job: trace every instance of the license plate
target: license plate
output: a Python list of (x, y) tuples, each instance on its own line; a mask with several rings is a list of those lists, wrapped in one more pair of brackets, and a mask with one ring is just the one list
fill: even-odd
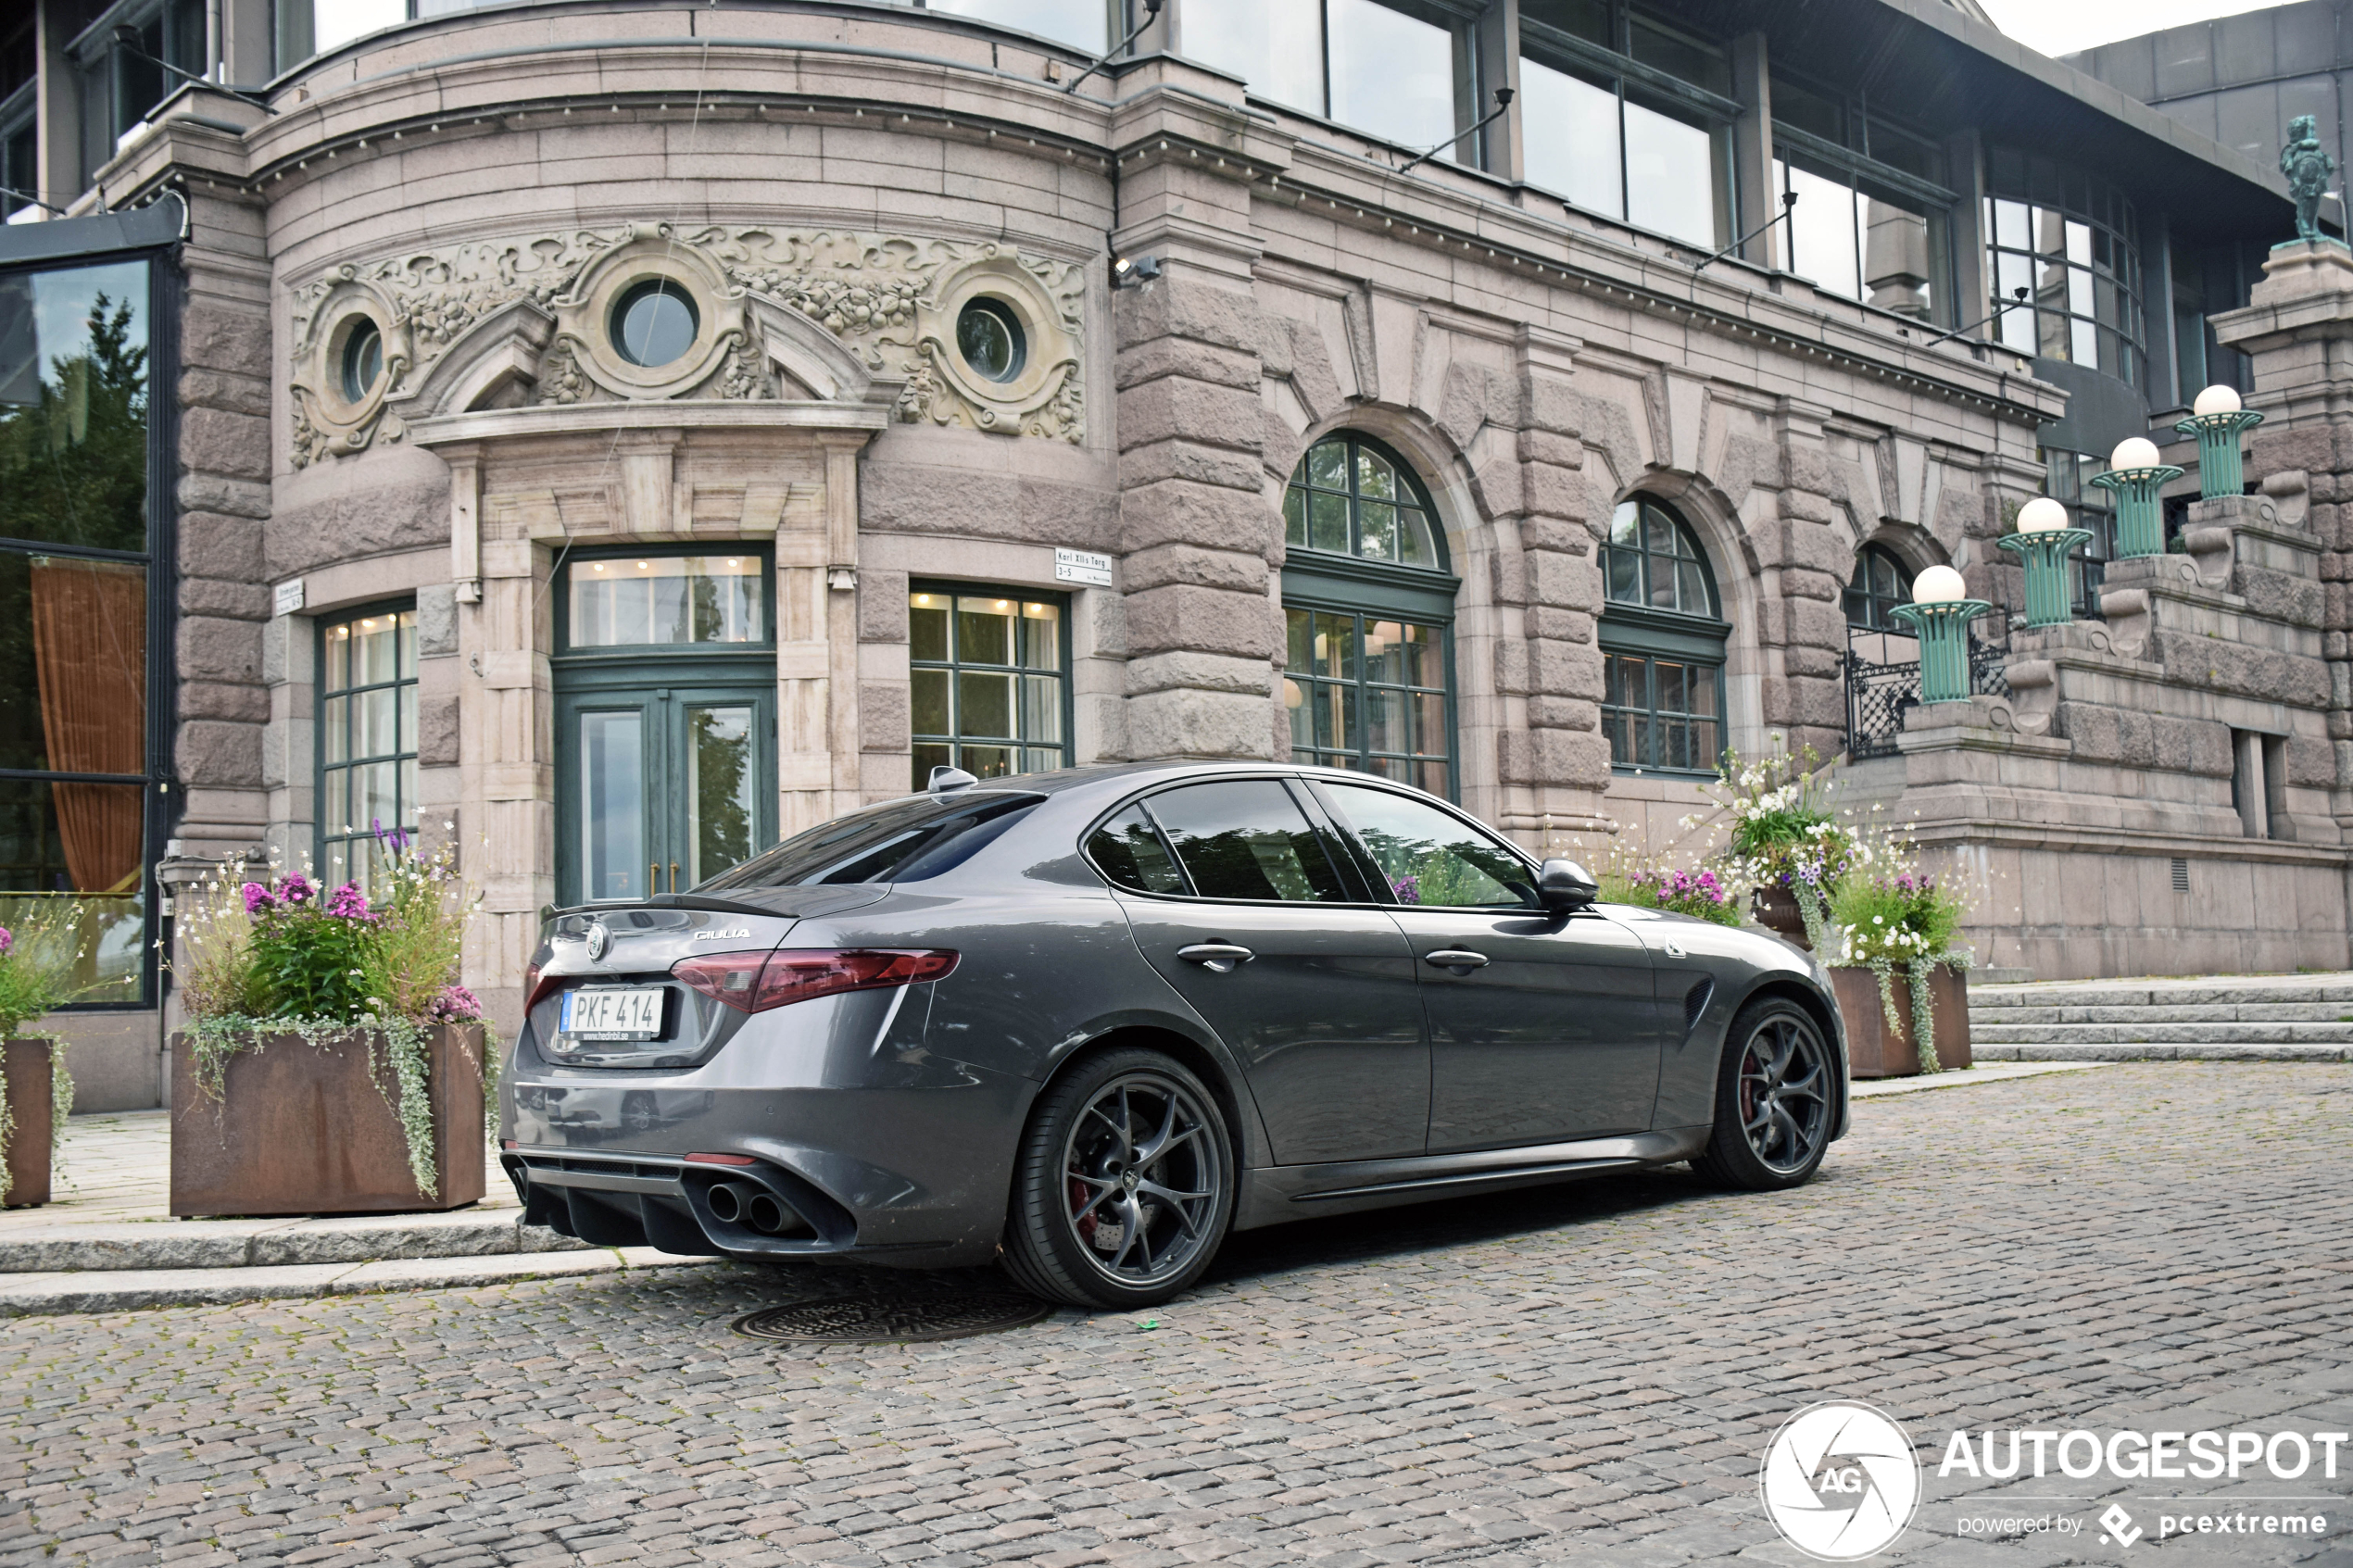
[(620, 988), (579, 989), (565, 993), (560, 1028), (564, 1035), (585, 1040), (644, 1040), (657, 1037), (661, 1033), (666, 987), (658, 985)]

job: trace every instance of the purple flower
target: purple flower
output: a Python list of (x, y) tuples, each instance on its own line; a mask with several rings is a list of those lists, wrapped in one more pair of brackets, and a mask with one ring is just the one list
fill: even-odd
[(330, 917), (371, 922), (381, 918), (378, 914), (371, 911), (367, 898), (356, 886), (356, 883), (346, 881), (329, 895), (324, 910)]
[(286, 904), (297, 904), (308, 901), (315, 896), (317, 888), (301, 873), (290, 873), (279, 882), (276, 896), (277, 900)]
[(1409, 874), (1392, 880), (1392, 892), (1401, 904), (1418, 904), (1420, 897), (1417, 875)]
[(244, 884), (241, 890), (245, 909), (249, 917), (256, 917), (274, 908), (277, 901), (263, 884), (249, 881)]
[(5, 956), (12, 950), (14, 943), (13, 934), (6, 928), (0, 926), (0, 956)]
[(483, 1010), (478, 998), (470, 989), (461, 985), (452, 985), (444, 988), (427, 1008), (426, 1022), (434, 1023), (466, 1022), (481, 1020)]

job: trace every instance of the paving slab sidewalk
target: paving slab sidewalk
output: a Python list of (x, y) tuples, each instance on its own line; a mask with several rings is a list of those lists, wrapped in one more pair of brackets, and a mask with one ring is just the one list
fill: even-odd
[(0, 1211), (0, 1314), (106, 1311), (278, 1297), (315, 1297), (396, 1289), (471, 1286), (524, 1278), (699, 1263), (647, 1248), (592, 1248), (545, 1228), (522, 1224), (522, 1211), (494, 1158), (483, 1201), (441, 1213), (181, 1220), (169, 1214), (170, 1113), (156, 1110), (74, 1116), (66, 1126), (51, 1204)]

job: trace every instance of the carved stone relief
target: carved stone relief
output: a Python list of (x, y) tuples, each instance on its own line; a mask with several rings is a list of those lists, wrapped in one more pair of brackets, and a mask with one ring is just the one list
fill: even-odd
[[(555, 327), (522, 400), (547, 406), (664, 398), (784, 399), (804, 390), (778, 373), (759, 304), (791, 309), (831, 334), (874, 376), (901, 383), (898, 419), (1080, 443), (1085, 426), (1081, 363), (1085, 269), (990, 242), (959, 242), (869, 232), (713, 227), (681, 234), (667, 225), (636, 225), (474, 241), (344, 266), (294, 291), (294, 466), (400, 436), (400, 420), (384, 405), (403, 406), (454, 345), (484, 320), (522, 300)], [(671, 279), (696, 302), (695, 343), (673, 363), (648, 371), (618, 354), (606, 318), (613, 299), (648, 276)], [(957, 310), (983, 295), (1019, 322), (1028, 340), (1020, 373), (999, 382), (975, 373), (957, 350)], [(386, 370), (362, 407), (340, 397), (333, 361), (355, 319), (375, 321), (387, 349)]]

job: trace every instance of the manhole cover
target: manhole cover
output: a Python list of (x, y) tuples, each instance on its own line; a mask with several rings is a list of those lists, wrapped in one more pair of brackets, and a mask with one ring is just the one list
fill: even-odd
[(736, 1333), (758, 1339), (822, 1344), (900, 1343), (945, 1340), (1024, 1326), (1047, 1317), (1053, 1308), (1034, 1298), (1011, 1292), (934, 1297), (911, 1297), (862, 1294), (801, 1301), (749, 1313), (734, 1323)]

